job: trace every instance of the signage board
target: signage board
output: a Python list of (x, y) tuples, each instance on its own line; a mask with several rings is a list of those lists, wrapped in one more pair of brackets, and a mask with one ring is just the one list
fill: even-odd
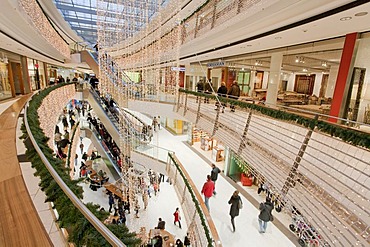
[(216, 61), (218, 62), (213, 62), (207, 63), (207, 67), (209, 68), (218, 67), (224, 67), (225, 65), (225, 61)]
[(176, 71), (185, 72), (185, 67), (171, 67), (172, 72), (173, 71)]

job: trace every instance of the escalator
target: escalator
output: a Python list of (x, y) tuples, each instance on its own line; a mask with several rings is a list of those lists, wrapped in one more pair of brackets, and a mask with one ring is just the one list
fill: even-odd
[(102, 139), (95, 129), (91, 129), (87, 127), (83, 127), (85, 128), (81, 128), (81, 130), (85, 137), (89, 138), (99, 154), (101, 155), (104, 161), (111, 172), (115, 180), (119, 179), (121, 176), (121, 170), (117, 163), (115, 161), (107, 146)]
[(138, 143), (140, 144), (145, 143), (149, 143), (149, 138), (148, 134), (143, 134), (142, 130), (144, 123), (128, 112), (124, 109), (119, 108), (119, 106), (113, 107), (113, 109), (109, 107), (109, 103), (101, 98), (96, 91), (91, 88), (85, 88), (83, 93), (84, 99), (88, 101), (103, 124), (116, 142), (119, 143), (119, 139), (121, 138), (119, 130), (132, 138), (134, 142), (133, 144)]
[(80, 52), (81, 56), (81, 62), (83, 62), (87, 63), (96, 75), (98, 78), (99, 76), (99, 62), (97, 53), (88, 51), (89, 50), (84, 50)]
[(84, 99), (88, 101), (96, 114), (99, 118), (116, 143), (119, 143), (120, 139), (119, 126), (118, 120), (116, 115), (115, 117), (107, 108), (102, 100), (97, 93), (93, 89), (89, 88), (85, 88), (84, 91)]

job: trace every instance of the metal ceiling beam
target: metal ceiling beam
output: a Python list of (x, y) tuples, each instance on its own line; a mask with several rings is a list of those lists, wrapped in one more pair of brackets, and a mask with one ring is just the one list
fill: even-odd
[(97, 13), (96, 9), (90, 9), (86, 8), (78, 7), (67, 5), (61, 4), (57, 2), (56, 5), (56, 6), (59, 10), (63, 10), (77, 12), (88, 14), (95, 15), (97, 15)]
[(74, 30), (88, 31), (91, 32), (97, 32), (97, 29), (95, 28), (90, 28), (80, 27), (73, 25), (71, 25), (71, 28)]
[(93, 25), (95, 25), (96, 27), (97, 23), (98, 22), (91, 20), (76, 18), (68, 17), (64, 17), (64, 19), (68, 22), (76, 22), (84, 24)]

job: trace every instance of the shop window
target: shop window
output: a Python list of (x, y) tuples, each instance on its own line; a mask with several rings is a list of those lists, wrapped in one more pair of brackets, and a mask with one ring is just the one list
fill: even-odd
[(185, 81), (186, 79), (185, 88), (187, 90), (192, 90), (193, 80), (193, 76), (186, 76), (186, 77)]
[(247, 95), (249, 91), (250, 87), (249, 85), (250, 81), (250, 71), (239, 71), (239, 72), (237, 76), (237, 80), (241, 91), (241, 95)]
[(256, 74), (254, 85), (254, 89), (261, 89), (262, 87), (262, 85), (264, 73), (263, 71), (257, 71)]
[(7, 64), (5, 63), (0, 63), (0, 100), (12, 97), (11, 89), (9, 80), (8, 79), (8, 71)]
[(311, 75), (296, 75), (294, 90), (295, 92), (304, 94), (308, 95), (312, 95), (313, 91), (314, 84), (315, 80), (315, 74)]

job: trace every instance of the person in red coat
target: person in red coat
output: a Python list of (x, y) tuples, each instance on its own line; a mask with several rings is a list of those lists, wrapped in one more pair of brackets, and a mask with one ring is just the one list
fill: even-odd
[(213, 193), (215, 189), (215, 185), (213, 181), (211, 180), (211, 176), (209, 175), (207, 175), (207, 181), (205, 182), (201, 191), (202, 194), (204, 194), (204, 198), (205, 204), (209, 212), (210, 212), (209, 203), (209, 198), (212, 197)]
[(179, 227), (181, 230), (181, 221), (180, 223), (181, 218), (179, 212), (179, 208), (176, 208), (176, 210), (173, 215), (174, 215), (174, 222), (175, 226), (177, 221), (179, 223)]

